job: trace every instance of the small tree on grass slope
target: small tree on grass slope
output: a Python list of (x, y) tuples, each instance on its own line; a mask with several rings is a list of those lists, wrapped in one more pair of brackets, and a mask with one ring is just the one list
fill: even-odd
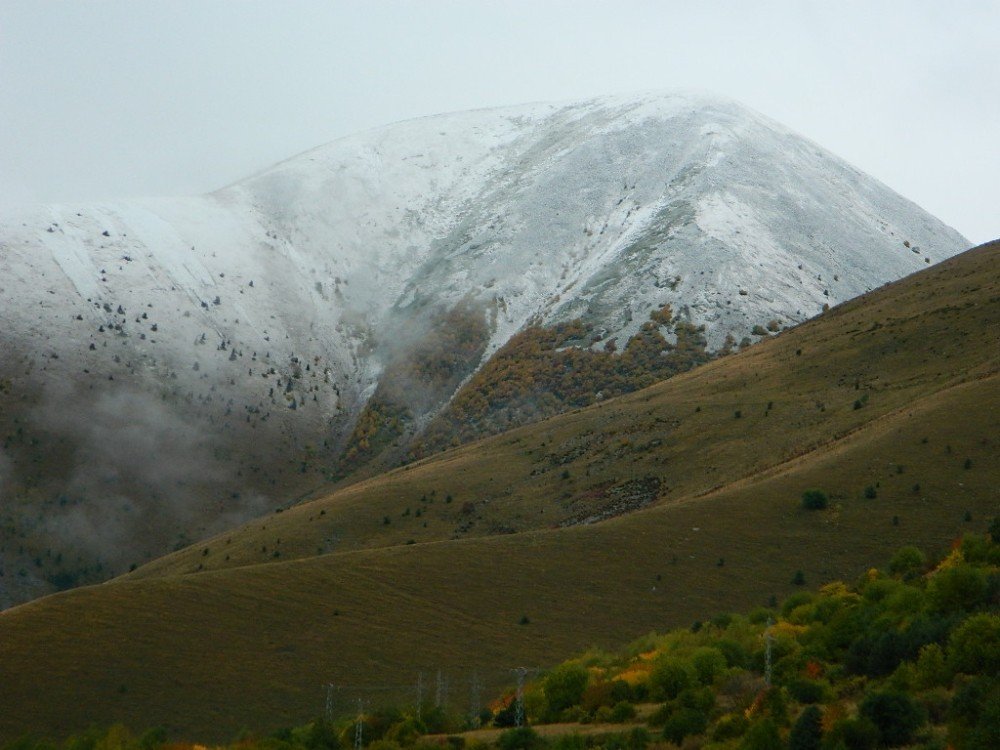
[(576, 664), (564, 664), (555, 668), (544, 680), (543, 688), (550, 710), (556, 713), (579, 703), (587, 685), (589, 676), (587, 671), (583, 666)]
[(821, 510), (826, 508), (828, 504), (828, 497), (823, 491), (816, 489), (810, 489), (802, 493), (802, 507), (808, 510)]

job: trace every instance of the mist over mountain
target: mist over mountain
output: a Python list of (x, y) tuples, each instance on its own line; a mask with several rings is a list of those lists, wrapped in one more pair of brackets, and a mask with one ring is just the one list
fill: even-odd
[(580, 319), (593, 336), (583, 347), (628, 340), (665, 304), (679, 320), (703, 329), (708, 352), (753, 336), (755, 326), (792, 326), (823, 309), (963, 251), (970, 243), (918, 207), (805, 138), (734, 102), (702, 94), (670, 93), (463, 112), (408, 121), (335, 141), (206, 196), (4, 208), (0, 214), (0, 509), (4, 606), (55, 588), (105, 577), (171, 548), (288, 502), (324, 483), (363, 409), (394, 363), (418, 358), (460, 311), (462, 348), (432, 389), (419, 376), (400, 384), (419, 427), (440, 410), (456, 389), (520, 330)]

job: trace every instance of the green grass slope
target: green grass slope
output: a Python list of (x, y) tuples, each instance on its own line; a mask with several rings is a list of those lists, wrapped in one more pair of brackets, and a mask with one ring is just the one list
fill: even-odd
[[(122, 720), (134, 726), (164, 725), (175, 733), (221, 740), (244, 726), (266, 727), (301, 723), (323, 710), (323, 683), (370, 685), (411, 682), (417, 669), (473, 667), (489, 672), (525, 664), (544, 666), (590, 644), (613, 646), (642, 633), (760, 604), (790, 591), (797, 570), (809, 585), (855, 576), (905, 543), (939, 551), (964, 531), (979, 531), (1000, 504), (1000, 468), (996, 463), (1000, 401), (1000, 243), (980, 248), (845, 306), (777, 338), (639, 393), (462, 448), (262, 520), (104, 585), (70, 591), (0, 613), (0, 739), (34, 729), (57, 733)], [(801, 509), (800, 493), (813, 486), (829, 493), (832, 503), (822, 512)], [(476, 520), (467, 533), (456, 530), (464, 514)], [(599, 523), (575, 523), (585, 515), (610, 517)]]

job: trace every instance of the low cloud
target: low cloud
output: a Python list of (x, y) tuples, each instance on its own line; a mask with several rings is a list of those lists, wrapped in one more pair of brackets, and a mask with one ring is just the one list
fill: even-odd
[(166, 546), (233, 525), (266, 511), (269, 500), (259, 494), (241, 492), (230, 468), (218, 456), (220, 441), (196, 416), (184, 414), (150, 394), (127, 388), (101, 393), (88, 402), (80, 392), (69, 390), (50, 391), (31, 417), (36, 426), (71, 446), (72, 458), (59, 508), (47, 521), (48, 528), (65, 543), (91, 553), (113, 566), (139, 561), (147, 552), (160, 552)]

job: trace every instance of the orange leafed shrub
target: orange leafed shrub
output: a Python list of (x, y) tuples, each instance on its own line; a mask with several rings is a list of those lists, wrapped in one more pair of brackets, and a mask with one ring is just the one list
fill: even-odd
[(648, 682), (650, 673), (652, 666), (650, 663), (637, 663), (632, 665), (627, 669), (617, 676), (616, 678), (624, 681), (633, 686), (641, 683)]
[(814, 660), (809, 660), (804, 667), (804, 672), (805, 676), (811, 679), (816, 679), (822, 676), (824, 671), (823, 665)]

